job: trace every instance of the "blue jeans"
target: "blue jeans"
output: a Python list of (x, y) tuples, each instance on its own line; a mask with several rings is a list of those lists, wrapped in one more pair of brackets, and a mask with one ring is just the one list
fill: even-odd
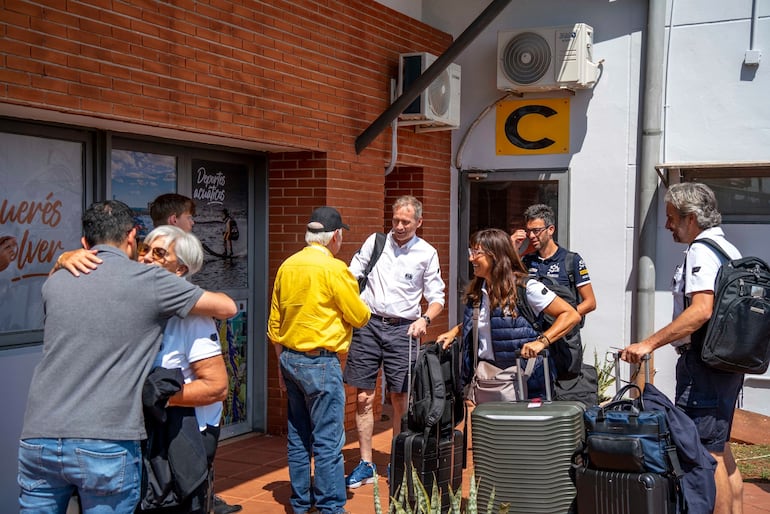
[(141, 463), (141, 441), (117, 441), (90, 439), (71, 439), (35, 438), (20, 440), (19, 451), (18, 483), (21, 488), (19, 500), (21, 514), (31, 514), (64, 513), (73, 491), (78, 490), (83, 514), (133, 513), (140, 497)]
[[(345, 441), (344, 424), (345, 393), (340, 364), (337, 355), (329, 354), (312, 357), (284, 349), (279, 357), (288, 397), (288, 463), (292, 489), (291, 504), (296, 514), (304, 513), (314, 505), (321, 514), (335, 514), (343, 512), (347, 497), (346, 491), (342, 450)], [(311, 491), (311, 455), (315, 464), (313, 486)]]

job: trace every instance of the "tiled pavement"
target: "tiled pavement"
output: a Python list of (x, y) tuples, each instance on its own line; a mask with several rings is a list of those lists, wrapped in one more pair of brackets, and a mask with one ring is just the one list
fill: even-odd
[[(215, 491), (230, 503), (240, 503), (243, 507), (242, 514), (292, 514), (289, 502), (290, 488), (286, 455), (286, 438), (256, 434), (252, 434), (223, 442), (219, 447), (215, 467), (216, 474)], [(388, 511), (388, 490), (384, 475), (389, 458), (391, 442), (390, 420), (376, 422), (373, 442), (375, 463), (382, 475), (379, 480), (380, 495), (384, 513)], [(743, 514), (770, 514), (770, 483), (745, 483)], [(354, 514), (374, 514), (374, 497), (372, 484), (348, 491), (347, 509)], [(355, 431), (348, 433), (348, 442), (343, 450), (347, 473), (358, 463), (359, 457)], [(736, 421), (736, 431), (740, 432), (740, 440), (751, 441), (753, 427), (763, 428), (756, 437), (768, 437), (767, 427), (757, 423), (752, 418), (750, 423), (740, 423), (740, 416)], [(463, 493), (467, 498), (471, 466), (463, 476)]]

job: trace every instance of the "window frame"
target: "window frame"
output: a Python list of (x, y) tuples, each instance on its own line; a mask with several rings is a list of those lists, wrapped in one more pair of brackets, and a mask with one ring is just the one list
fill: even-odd
[[(759, 213), (745, 213), (736, 212), (730, 208), (732, 203), (726, 195), (728, 193), (723, 186), (714, 184), (716, 180), (731, 179), (765, 179), (768, 190), (766, 194), (761, 191), (752, 192), (736, 189), (736, 194), (742, 194), (749, 197), (753, 194), (757, 197), (757, 201), (762, 202), (761, 195), (767, 195), (765, 205), (770, 207), (770, 163), (764, 162), (731, 162), (723, 163), (707, 162), (705, 163), (674, 163), (657, 165), (655, 168), (664, 185), (668, 188), (670, 184), (685, 182), (701, 182), (712, 188), (717, 196), (717, 200), (722, 219), (722, 224), (770, 224), (770, 209), (765, 210), (768, 214), (762, 212), (761, 206), (756, 209)], [(763, 183), (759, 183), (760, 189)]]

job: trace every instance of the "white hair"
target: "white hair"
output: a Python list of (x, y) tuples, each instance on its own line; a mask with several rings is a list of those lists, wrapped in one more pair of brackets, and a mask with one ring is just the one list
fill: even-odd
[(187, 276), (195, 274), (202, 268), (204, 255), (202, 245), (198, 238), (193, 234), (184, 231), (175, 226), (169, 225), (162, 225), (152, 230), (145, 238), (144, 242), (149, 245), (156, 239), (161, 237), (165, 238), (169, 246), (173, 244), (175, 253), (179, 262), (188, 268)]

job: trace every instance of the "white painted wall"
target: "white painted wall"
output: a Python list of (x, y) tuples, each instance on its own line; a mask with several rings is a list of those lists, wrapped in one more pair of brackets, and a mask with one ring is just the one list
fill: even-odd
[(422, 19), (422, 0), (375, 0), (376, 2), (419, 20)]
[[(585, 21), (594, 28), (594, 59), (603, 61), (603, 74), (594, 89), (578, 91), (571, 101), (571, 154), (518, 157), (494, 155), (494, 110), (480, 122), (463, 149), (462, 168), (507, 169), (569, 166), (570, 170), (570, 247), (586, 257), (599, 305), (584, 328), (584, 340), (602, 355), (610, 348), (628, 345), (633, 331), (633, 291), (635, 286), (636, 206), (642, 76), (647, 2), (594, 0), (522, 0), (511, 3), (456, 61), (462, 68), (462, 94), (461, 127), (453, 133), (454, 152), (478, 113), (504, 94), (496, 89), (496, 63), (497, 31), (515, 28), (553, 26)], [(759, 20), (756, 30), (756, 48), (765, 49), (764, 61), (757, 67), (742, 66), (745, 51), (749, 48), (752, 0), (669, 0), (666, 39), (668, 59), (666, 64), (664, 134), (660, 162), (747, 161), (770, 161), (770, 69), (770, 3), (758, 0)], [(656, 264), (655, 330), (670, 322), (672, 303), (669, 287), (672, 272), (685, 246), (675, 244), (664, 227), (663, 205), (658, 206), (658, 244)], [(488, 0), (422, 0), (423, 21), (457, 37), (489, 4)], [(727, 236), (747, 254), (757, 254), (770, 260), (770, 228), (766, 225), (724, 225)], [(673, 397), (676, 354), (668, 347), (656, 352), (656, 384)], [(770, 385), (760, 377), (747, 381), (744, 408), (770, 414), (770, 401), (762, 388)], [(451, 277), (450, 299), (457, 299), (456, 276)], [(453, 192), (458, 191), (457, 169), (453, 169)], [(456, 219), (452, 219), (453, 244), (457, 244)], [(557, 96), (561, 93), (530, 94), (526, 97)]]
[(17, 484), (18, 456), (18, 442), (21, 431), (31, 377), (34, 369), (42, 356), (42, 346), (2, 350), (2, 358), (0, 358), (0, 389), (3, 393), (2, 409), (6, 416), (0, 427), (0, 512), (9, 513), (18, 512), (18, 502), (19, 488)]

